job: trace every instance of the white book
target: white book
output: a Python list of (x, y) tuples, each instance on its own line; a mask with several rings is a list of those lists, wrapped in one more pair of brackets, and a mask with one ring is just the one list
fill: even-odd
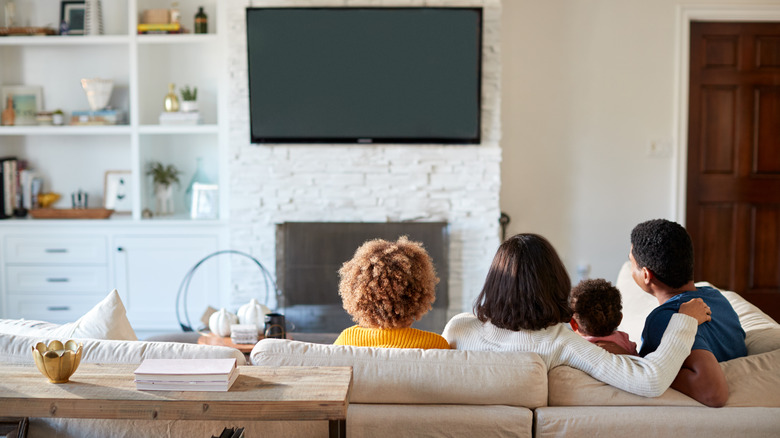
[(227, 382), (237, 370), (236, 358), (230, 359), (145, 359), (134, 372), (136, 381), (175, 382)]
[(173, 381), (135, 380), (137, 390), (182, 391), (198, 391), (221, 392), (227, 391), (237, 379), (240, 373), (238, 369), (234, 368), (233, 372), (230, 373), (227, 381)]

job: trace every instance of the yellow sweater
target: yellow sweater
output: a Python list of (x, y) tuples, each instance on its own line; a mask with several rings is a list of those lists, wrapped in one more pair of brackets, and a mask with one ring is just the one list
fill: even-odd
[(436, 349), (450, 349), (449, 343), (440, 335), (435, 333), (420, 330), (412, 328), (388, 329), (375, 329), (363, 328), (357, 325), (346, 329), (342, 332), (334, 343), (334, 345), (346, 345), (366, 347), (409, 348)]

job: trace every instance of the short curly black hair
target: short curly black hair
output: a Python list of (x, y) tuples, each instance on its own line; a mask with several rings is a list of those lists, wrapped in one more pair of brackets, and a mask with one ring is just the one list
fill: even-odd
[(632, 254), (639, 268), (647, 268), (663, 283), (672, 288), (679, 288), (693, 280), (694, 266), (694, 251), (691, 238), (686, 229), (677, 223), (663, 219), (655, 219), (638, 224), (631, 233)]
[(571, 290), (570, 297), (570, 304), (574, 313), (573, 317), (580, 326), (580, 331), (589, 336), (601, 337), (610, 335), (617, 329), (622, 319), (622, 310), (621, 295), (618, 289), (609, 282), (603, 279), (587, 279), (582, 281)]

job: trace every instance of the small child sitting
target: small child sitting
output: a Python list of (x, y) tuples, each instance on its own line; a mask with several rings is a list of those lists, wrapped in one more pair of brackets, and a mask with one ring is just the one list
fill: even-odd
[(613, 353), (637, 355), (636, 343), (631, 341), (626, 333), (616, 330), (622, 320), (622, 314), (621, 293), (609, 282), (602, 279), (590, 279), (582, 281), (572, 289), (570, 296), (570, 304), (574, 313), (570, 323), (574, 331), (589, 341)]
[(339, 291), (344, 308), (358, 325), (345, 329), (333, 344), (374, 347), (441, 349), (450, 349), (448, 342), (439, 334), (411, 328), (412, 323), (420, 318), (430, 310), (435, 299), (435, 286), (438, 282), (431, 258), (420, 243), (410, 241), (404, 236), (394, 242), (378, 239), (366, 242), (357, 249), (354, 257), (343, 265), (339, 271), (341, 277)]

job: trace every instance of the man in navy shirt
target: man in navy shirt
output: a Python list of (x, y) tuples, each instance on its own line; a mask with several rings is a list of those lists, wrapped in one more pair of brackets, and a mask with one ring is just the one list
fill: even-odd
[(691, 237), (680, 224), (661, 219), (644, 222), (636, 226), (631, 233), (631, 250), (628, 256), (632, 266), (632, 277), (641, 288), (655, 297), (660, 304), (647, 317), (642, 336), (642, 344), (639, 354), (644, 356), (656, 350), (672, 315), (678, 311), (680, 304), (699, 297), (709, 306), (712, 313), (712, 320), (699, 325), (690, 356), (686, 359), (671, 387), (708, 406), (719, 407), (724, 405), (728, 398), (728, 386), (719, 362), (747, 355), (745, 333), (741, 326), (737, 315), (726, 298), (717, 289), (710, 287), (695, 287), (693, 277), (694, 257)]

